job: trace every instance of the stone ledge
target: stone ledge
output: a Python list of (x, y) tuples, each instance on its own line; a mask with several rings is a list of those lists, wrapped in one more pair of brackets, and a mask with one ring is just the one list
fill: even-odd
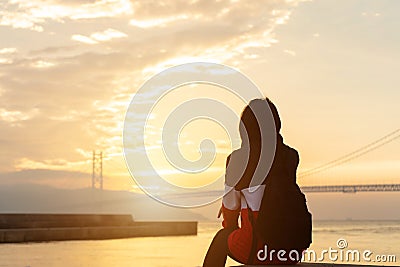
[[(383, 265), (373, 265), (355, 264), (351, 264), (337, 263), (339, 264), (333, 263), (298, 263), (300, 264), (292, 265), (240, 265), (230, 266), (233, 267), (266, 267), (264, 266), (273, 267), (281, 267), (285, 266), (300, 267), (368, 267), (385, 266)], [(394, 266), (396, 265), (392, 265), (390, 266)]]

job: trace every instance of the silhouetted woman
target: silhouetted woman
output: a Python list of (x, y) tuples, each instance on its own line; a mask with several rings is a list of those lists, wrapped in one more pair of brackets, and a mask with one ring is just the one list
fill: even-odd
[[(301, 192), (296, 182), (296, 170), (299, 163), (299, 156), (296, 150), (284, 144), (280, 133), (281, 123), (278, 112), (274, 104), (268, 99), (254, 99), (242, 112), (239, 129), (242, 141), (241, 148), (233, 152), (227, 159), (227, 163), (225, 179), (225, 193), (220, 211), (223, 215), (222, 229), (215, 236), (210, 246), (203, 263), (203, 267), (217, 267), (224, 266), (228, 255), (235, 260), (244, 264), (295, 264), (300, 261), (302, 251), (306, 249), (311, 242), (311, 215), (307, 210), (305, 198)], [(254, 175), (257, 164), (266, 164), (260, 161), (262, 139), (276, 136), (276, 150), (270, 171), (261, 179), (262, 183), (258, 188), (248, 188)], [(271, 129), (261, 129), (256, 120), (268, 119), (263, 112), (270, 112), (271, 110), (277, 134), (271, 136)], [(245, 158), (248, 153), (248, 160), (236, 160)], [(235, 177), (238, 173), (242, 173), (239, 178)], [(241, 224), (239, 228), (238, 221), (239, 215)], [(256, 116), (253, 112), (260, 112)], [(264, 125), (271, 125), (271, 122)]]

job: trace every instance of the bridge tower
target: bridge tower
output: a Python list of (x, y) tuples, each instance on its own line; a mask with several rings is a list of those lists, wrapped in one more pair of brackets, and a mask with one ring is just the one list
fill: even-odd
[(96, 152), (94, 149), (93, 153), (92, 162), (92, 186), (93, 190), (95, 188), (102, 190), (103, 188), (103, 153), (102, 151)]

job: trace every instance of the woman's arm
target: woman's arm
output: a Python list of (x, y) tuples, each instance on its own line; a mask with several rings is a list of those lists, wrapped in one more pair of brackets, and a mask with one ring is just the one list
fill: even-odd
[(223, 198), (221, 210), (222, 210), (223, 219), (222, 226), (225, 228), (238, 228), (238, 219), (240, 212), (241, 205), (240, 204), (240, 192), (236, 191), (233, 187), (229, 192), (225, 194)]
[[(223, 220), (222, 225), (225, 228), (238, 228), (238, 219), (240, 212), (241, 205), (240, 198), (241, 200), (240, 191), (236, 191), (234, 187), (230, 186), (225, 183), (225, 192), (223, 197), (221, 211), (223, 216)], [(228, 167), (229, 159), (230, 161), (230, 155), (227, 159), (226, 163), (226, 167)], [(227, 181), (229, 177), (226, 177), (225, 181)]]

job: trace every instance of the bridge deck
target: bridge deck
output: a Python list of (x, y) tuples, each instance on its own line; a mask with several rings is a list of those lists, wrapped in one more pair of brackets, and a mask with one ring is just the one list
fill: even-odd
[(305, 186), (301, 187), (302, 191), (306, 193), (321, 192), (341, 192), (345, 193), (368, 192), (383, 192), (396, 191), (400, 191), (400, 184), (361, 184), (359, 185), (330, 185), (322, 186), (324, 185), (318, 186)]

